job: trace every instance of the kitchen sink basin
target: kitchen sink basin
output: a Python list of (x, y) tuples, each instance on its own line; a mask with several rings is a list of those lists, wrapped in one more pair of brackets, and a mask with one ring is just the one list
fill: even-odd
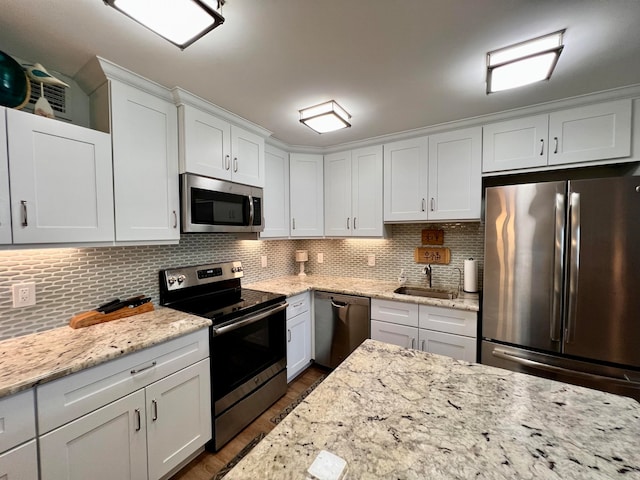
[(452, 290), (432, 288), (412, 287), (403, 286), (398, 288), (394, 290), (394, 294), (395, 293), (406, 295), (442, 299), (452, 299), (457, 298), (458, 294)]

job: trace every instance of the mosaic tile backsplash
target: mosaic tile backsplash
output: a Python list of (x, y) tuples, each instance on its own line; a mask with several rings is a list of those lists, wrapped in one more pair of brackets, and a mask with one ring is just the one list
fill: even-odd
[[(420, 246), (422, 228), (442, 228), (445, 232), (444, 246), (451, 248), (451, 265), (433, 265), (433, 287), (455, 287), (458, 282), (458, 268), (463, 269), (464, 258), (474, 257), (482, 266), (483, 248), (483, 225), (479, 223), (428, 225), (412, 224), (391, 226), (391, 237), (383, 240), (342, 239), (330, 240), (276, 240), (260, 241), (238, 240), (231, 234), (205, 234), (183, 235), (178, 245), (24, 250), (0, 251), (0, 340), (59, 327), (66, 325), (75, 314), (93, 308), (106, 300), (116, 297), (123, 298), (139, 294), (151, 296), (154, 304), (158, 304), (158, 270), (188, 265), (235, 260), (242, 260), (245, 273), (244, 284), (297, 273), (299, 268), (294, 259), (296, 249), (307, 249), (310, 257), (304, 268), (308, 274), (345, 276), (395, 281), (401, 268), (405, 269), (409, 284), (424, 285), (425, 279), (421, 271), (423, 265), (416, 264), (413, 259), (414, 247)], [(36, 282), (37, 304), (30, 307), (12, 308), (11, 285), (23, 282)], [(367, 256), (371, 254), (375, 255), (376, 266), (367, 266)], [(261, 268), (262, 255), (267, 255), (268, 267)], [(324, 263), (317, 263), (317, 253), (324, 253)], [(481, 288), (482, 271), (480, 267), (479, 282)]]

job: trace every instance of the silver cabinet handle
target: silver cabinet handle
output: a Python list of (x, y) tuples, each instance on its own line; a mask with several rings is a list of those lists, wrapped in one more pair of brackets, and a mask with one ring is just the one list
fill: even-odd
[(229, 170), (230, 168), (230, 156), (228, 155), (226, 155), (224, 161), (224, 168), (225, 170)]
[(558, 152), (558, 147), (559, 143), (558, 141), (558, 137), (554, 137), (555, 146), (554, 148), (554, 152), (552, 153), (557, 154)]
[(294, 230), (296, 229), (296, 225), (295, 218), (292, 218), (292, 229)]
[(421, 343), (421, 348), (420, 350), (424, 352), (426, 351), (425, 344), (426, 344), (426, 340), (422, 340)]
[(565, 242), (564, 214), (565, 208), (565, 195), (557, 193), (555, 203), (555, 224), (554, 228), (555, 232), (553, 270), (553, 290), (551, 306), (551, 326), (550, 337), (552, 341), (560, 341), (561, 318), (562, 260), (564, 258)]
[(543, 155), (544, 151), (544, 139), (540, 139), (541, 144), (540, 155), (541, 156)]
[(415, 347), (415, 338), (411, 338), (411, 347), (409, 348), (414, 349)]
[(569, 276), (568, 310), (565, 341), (567, 343), (571, 343), (573, 339), (573, 330), (575, 326), (577, 310), (577, 300), (579, 272), (580, 250), (580, 194), (573, 191), (570, 195), (569, 206), (570, 229)]
[(292, 308), (296, 308), (302, 306), (304, 303), (304, 301), (301, 301), (297, 303), (293, 305), (292, 304)]
[(136, 409), (134, 410), (135, 422), (135, 431), (140, 431), (141, 429), (141, 420), (140, 409)]
[(291, 330), (289, 329), (287, 329), (287, 342), (290, 343), (291, 341)]
[(152, 421), (156, 421), (158, 417), (158, 407), (157, 402), (154, 398), (151, 403), (152, 403)]
[(435, 199), (432, 197), (430, 200), (430, 208), (432, 212), (435, 211)]
[(422, 198), (421, 207), (421, 211), (423, 211), (423, 213), (426, 209), (426, 202), (425, 198)]
[(234, 173), (238, 171), (238, 161), (237, 157), (234, 157), (234, 167), (233, 169)]
[(173, 220), (174, 220), (173, 224), (173, 228), (176, 229), (178, 223), (177, 214), (176, 210), (173, 210)]
[(357, 229), (357, 222), (356, 224), (357, 217), (354, 217), (353, 220), (353, 228), (354, 230)]
[(28, 226), (27, 206), (27, 201), (22, 200), (20, 201), (22, 212), (22, 226), (24, 227)]
[(156, 366), (157, 362), (155, 361), (152, 362), (152, 363), (144, 367), (137, 369), (132, 369), (130, 372), (132, 375), (135, 374), (145, 371), (152, 368)]
[(350, 228), (350, 217), (347, 217), (346, 222), (346, 227), (348, 231)]

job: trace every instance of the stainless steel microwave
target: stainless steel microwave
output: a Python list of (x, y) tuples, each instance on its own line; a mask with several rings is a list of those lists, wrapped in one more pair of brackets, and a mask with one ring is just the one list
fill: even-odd
[(187, 233), (216, 232), (261, 232), (264, 228), (264, 223), (262, 203), (263, 195), (262, 188), (254, 187), (187, 173), (181, 175), (181, 192), (182, 232)]

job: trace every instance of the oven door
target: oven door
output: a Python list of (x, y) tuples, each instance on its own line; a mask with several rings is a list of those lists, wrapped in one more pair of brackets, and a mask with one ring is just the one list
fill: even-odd
[(191, 174), (183, 174), (181, 184), (182, 229), (184, 233), (211, 232), (246, 232), (259, 231), (263, 230), (262, 211), (262, 189)]
[(214, 412), (217, 416), (286, 368), (286, 311), (287, 303), (282, 303), (234, 320), (230, 323), (212, 327), (210, 344), (212, 397), (214, 405)]

